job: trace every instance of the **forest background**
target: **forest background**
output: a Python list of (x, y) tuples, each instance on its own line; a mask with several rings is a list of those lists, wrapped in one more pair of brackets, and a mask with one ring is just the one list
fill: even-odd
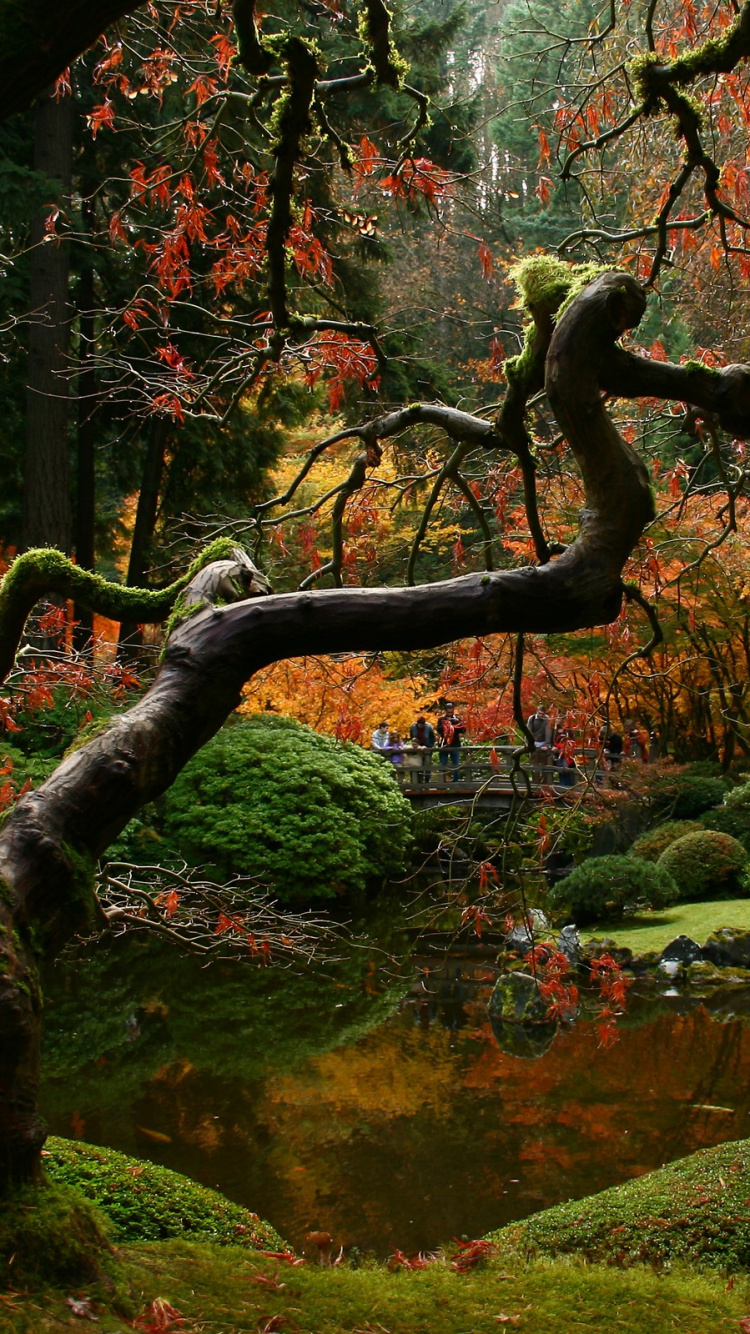
[[(199, 545), (221, 533), (248, 545), (278, 591), (314, 586), (413, 582), (486, 568), (517, 568), (539, 554), (524, 509), (524, 475), (518, 459), (446, 437), (443, 424), (400, 430), (392, 446), (361, 459), (357, 427), (415, 400), (439, 402), (491, 421), (524, 330), (513, 266), (537, 253), (626, 266), (656, 293), (634, 340), (655, 358), (720, 366), (745, 359), (747, 337), (736, 317), (748, 263), (737, 225), (705, 206), (699, 180), (680, 181), (680, 151), (667, 132), (670, 115), (623, 118), (623, 70), (641, 46), (666, 57), (732, 23), (734, 8), (674, 4), (644, 16), (630, 9), (612, 30), (594, 5), (492, 5), (478, 15), (450, 3), (420, 3), (393, 17), (393, 40), (410, 71), (368, 81), (353, 70), (361, 47), (361, 19), (333, 0), (305, 11), (305, 22), (323, 54), (332, 100), (317, 99), (280, 262), (268, 229), (280, 187), (273, 109), (282, 76), (249, 77), (231, 18), (209, 3), (153, 4), (118, 22), (30, 110), (5, 121), (2, 143), (4, 493), (0, 524), (6, 566), (16, 550), (50, 544), (127, 586), (164, 587)], [(744, 443), (724, 439), (681, 404), (617, 405), (621, 430), (647, 457), (659, 509), (625, 575), (657, 604), (664, 640), (648, 659), (627, 657), (645, 634), (643, 611), (631, 602), (606, 630), (525, 641), (522, 712), (540, 695), (585, 737), (608, 716), (617, 728), (637, 718), (677, 757), (732, 759), (748, 754), (749, 576), (742, 539)], [(244, 708), (288, 712), (343, 739), (364, 740), (383, 714), (404, 730), (418, 711), (455, 697), (477, 741), (512, 732), (515, 640), (493, 635), (423, 654), (288, 660), (254, 677)], [(14, 750), (27, 749), (29, 717), (45, 711), (49, 738), (66, 741), (92, 709), (91, 691), (128, 693), (149, 669), (142, 629), (97, 620), (98, 653), (21, 669), (7, 684), (1, 707), (9, 744), (4, 801), (9, 803), (28, 775)], [(547, 546), (570, 540), (582, 497), (556, 425), (539, 395), (532, 403), (532, 460)], [(721, 191), (739, 218), (747, 193), (745, 67), (704, 81), (710, 138), (722, 138)], [(69, 604), (49, 611), (38, 628), (47, 647), (83, 649), (92, 627), (87, 613)], [(281, 36), (293, 30), (298, 11), (280, 9), (262, 22)]]

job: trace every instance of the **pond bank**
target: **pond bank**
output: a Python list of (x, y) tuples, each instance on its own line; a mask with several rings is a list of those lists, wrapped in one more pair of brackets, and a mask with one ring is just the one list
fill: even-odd
[[(228, 1334), (281, 1331), (297, 1334), (486, 1334), (506, 1325), (533, 1334), (563, 1334), (578, 1330), (600, 1331), (615, 1326), (629, 1334), (671, 1330), (691, 1334), (735, 1330), (750, 1311), (750, 1287), (744, 1268), (750, 1258), (747, 1195), (750, 1190), (750, 1144), (746, 1141), (709, 1151), (597, 1197), (547, 1211), (492, 1236), (492, 1247), (452, 1245), (443, 1256), (405, 1263), (398, 1254), (388, 1267), (370, 1262), (357, 1267), (290, 1264), (279, 1250), (273, 1255), (176, 1237), (162, 1242), (114, 1243), (97, 1278), (90, 1273), (48, 1286), (32, 1282), (0, 1299), (0, 1328), (4, 1334), (69, 1334), (73, 1317), (95, 1319), (102, 1334), (122, 1334), (123, 1324), (135, 1321), (137, 1329)], [(120, 1188), (130, 1195), (140, 1164), (118, 1157), (110, 1165), (113, 1202)], [(82, 1172), (88, 1151), (82, 1146), (57, 1145), (59, 1154), (70, 1153)], [(153, 1217), (161, 1207), (161, 1193), (151, 1202), (147, 1185), (141, 1195), (145, 1213)], [(555, 1260), (542, 1253), (568, 1252)], [(720, 1273), (695, 1266), (719, 1265)]]

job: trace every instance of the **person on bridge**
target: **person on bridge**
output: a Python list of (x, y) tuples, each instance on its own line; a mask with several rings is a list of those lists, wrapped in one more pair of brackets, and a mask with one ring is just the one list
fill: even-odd
[(389, 732), (388, 747), (388, 753), (392, 763), (399, 766), (404, 764), (404, 756), (405, 746), (400, 734), (396, 729)]
[(466, 726), (455, 712), (453, 703), (446, 702), (445, 712), (438, 721), (437, 726), (439, 755), (441, 768), (445, 769), (450, 759), (452, 766), (452, 775), (454, 783), (458, 780), (460, 769), (460, 753), (461, 739), (466, 731)]
[(542, 781), (544, 770), (550, 758), (550, 749), (552, 738), (552, 724), (544, 704), (538, 703), (535, 712), (529, 716), (526, 724), (534, 744), (534, 751), (531, 757), (532, 774), (535, 781)]
[(410, 729), (410, 739), (413, 747), (417, 748), (420, 753), (420, 763), (416, 773), (418, 783), (425, 783), (429, 781), (432, 761), (432, 752), (436, 743), (435, 731), (431, 724), (425, 719), (424, 715), (420, 715)]
[(371, 744), (373, 750), (382, 753), (387, 753), (389, 745), (389, 741), (390, 733), (388, 721), (382, 721), (372, 733)]

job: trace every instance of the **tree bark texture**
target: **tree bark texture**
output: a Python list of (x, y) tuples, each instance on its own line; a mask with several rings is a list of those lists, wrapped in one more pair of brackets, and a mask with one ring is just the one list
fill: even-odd
[[(93, 918), (96, 908), (92, 888), (94, 862), (143, 804), (158, 797), (239, 703), (243, 684), (262, 666), (301, 653), (426, 649), (461, 637), (506, 632), (568, 632), (613, 621), (622, 601), (621, 568), (654, 512), (646, 467), (615, 429), (604, 408), (602, 391), (622, 358), (614, 340), (640, 319), (645, 303), (642, 289), (628, 275), (607, 273), (583, 291), (558, 322), (547, 356), (547, 390), (580, 467), (586, 496), (579, 537), (556, 559), (529, 569), (471, 575), (436, 584), (405, 588), (345, 588), (262, 597), (199, 611), (171, 634), (157, 679), (142, 700), (89, 743), (69, 756), (41, 788), (21, 798), (0, 831), (0, 871), (6, 888), (0, 906), (8, 927), (0, 939), (0, 1033), (3, 1039), (0, 1061), (0, 1187), (8, 1181), (16, 1159), (27, 1170), (42, 1136), (35, 1112), (39, 1016), (34, 990), (25, 980), (34, 971), (35, 951), (54, 952)], [(734, 367), (711, 378), (710, 392), (720, 397), (725, 383), (724, 407), (750, 437), (750, 367)], [(673, 366), (671, 386), (685, 400), (689, 377)], [(630, 392), (637, 392), (636, 358), (632, 359)]]
[[(24, 474), (23, 548), (49, 545), (69, 553), (72, 533), (68, 428), (69, 420), (69, 396), (68, 383), (71, 310), (69, 304), (69, 255), (67, 242), (45, 238), (45, 220), (49, 209), (44, 207), (32, 224), (32, 249), (30, 265), (30, 304), (31, 314), (27, 390), (26, 448)], [(58, 101), (47, 91), (36, 104), (34, 168), (50, 180), (50, 207), (71, 189), (73, 108), (69, 98)]]

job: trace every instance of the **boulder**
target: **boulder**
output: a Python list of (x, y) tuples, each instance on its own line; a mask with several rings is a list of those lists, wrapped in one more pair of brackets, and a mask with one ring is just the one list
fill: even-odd
[(734, 966), (745, 967), (750, 967), (750, 931), (737, 929), (725, 928), (712, 934), (708, 939), (702, 950), (702, 958), (720, 967)]
[(514, 971), (501, 974), (496, 983), (490, 998), (488, 1008), (490, 1016), (503, 1022), (525, 1024), (550, 1024), (547, 1005), (542, 996), (536, 979), (527, 973)]
[(578, 930), (574, 924), (564, 926), (555, 943), (555, 948), (565, 955), (571, 967), (577, 968), (581, 961), (581, 944)]
[(675, 962), (679, 964), (689, 965), (704, 958), (703, 950), (695, 941), (685, 935), (680, 935), (671, 941), (661, 952), (661, 962)]

